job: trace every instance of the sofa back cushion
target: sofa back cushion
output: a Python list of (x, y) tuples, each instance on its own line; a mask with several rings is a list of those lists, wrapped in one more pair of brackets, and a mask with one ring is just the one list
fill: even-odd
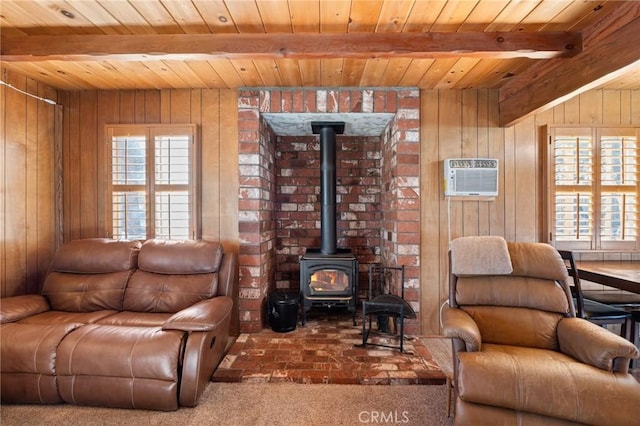
[(129, 279), (137, 266), (138, 254), (140, 247), (140, 243), (136, 241), (120, 241), (103, 238), (96, 238), (71, 241), (61, 246), (55, 254), (50, 270), (43, 287), (42, 294), (49, 300), (52, 310), (75, 312), (89, 312), (106, 309), (111, 310), (121, 310), (125, 288)]
[(223, 256), (223, 249), (219, 243), (199, 240), (171, 241), (159, 240), (148, 240), (141, 247), (138, 264), (139, 268), (131, 278), (125, 292), (123, 309), (127, 311), (144, 312), (173, 313), (192, 305), (198, 301), (216, 296), (218, 288), (218, 274)]
[(138, 261), (138, 268), (148, 272), (171, 275), (180, 274), (193, 274), (214, 273), (218, 272), (223, 256), (223, 250), (220, 243), (201, 240), (164, 240), (152, 239), (146, 241), (141, 248)]

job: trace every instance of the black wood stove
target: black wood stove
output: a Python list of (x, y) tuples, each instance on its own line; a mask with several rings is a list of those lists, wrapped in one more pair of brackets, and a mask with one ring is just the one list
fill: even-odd
[(355, 326), (356, 320), (356, 306), (358, 290), (358, 261), (349, 249), (337, 249), (336, 214), (336, 134), (344, 133), (344, 122), (311, 122), (313, 134), (320, 134), (320, 147), (321, 163), (320, 167), (321, 183), (321, 248), (308, 248), (300, 261), (300, 287), (302, 310), (302, 326), (306, 321), (306, 313), (314, 306), (330, 308), (337, 307), (346, 307), (353, 315)]

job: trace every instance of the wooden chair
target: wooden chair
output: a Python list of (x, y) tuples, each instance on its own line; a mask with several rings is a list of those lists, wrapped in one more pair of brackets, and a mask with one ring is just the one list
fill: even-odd
[[(640, 294), (624, 291), (609, 291), (587, 290), (582, 290), (584, 300), (591, 300), (624, 310), (630, 313), (631, 319), (628, 332), (629, 336), (629, 340), (633, 342), (636, 347), (640, 347)], [(634, 369), (638, 367), (638, 360), (633, 360), (631, 365)]]
[[(630, 332), (631, 338), (636, 347), (640, 347), (640, 294), (614, 289), (610, 289), (615, 291), (583, 290), (583, 298), (592, 300), (619, 308), (628, 311), (632, 316), (631, 327)], [(638, 362), (634, 360), (634, 366)]]
[(566, 250), (558, 250), (567, 267), (568, 273), (572, 280), (573, 284), (569, 283), (576, 308), (576, 315), (598, 325), (609, 325), (620, 324), (621, 327), (620, 336), (633, 342), (633, 337), (630, 332), (634, 331), (632, 313), (614, 306), (589, 299), (584, 297), (581, 286), (579, 274), (576, 266), (572, 251)]

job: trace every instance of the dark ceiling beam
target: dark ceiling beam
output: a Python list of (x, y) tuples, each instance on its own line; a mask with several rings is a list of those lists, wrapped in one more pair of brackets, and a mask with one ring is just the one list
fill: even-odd
[(348, 58), (387, 58), (399, 56), (417, 58), (475, 57), (500, 59), (515, 58), (525, 58), (544, 59), (575, 56), (582, 50), (582, 35), (575, 32), (432, 32), (428, 33), (357, 33), (335, 34), (288, 33), (268, 34), (206, 34), (146, 35), (64, 35), (2, 36), (0, 42), (0, 60), (5, 61), (41, 61), (152, 60), (171, 59), (184, 60), (224, 58), (239, 59), (291, 58), (295, 59)]
[(533, 114), (546, 110), (582, 93), (602, 85), (640, 66), (640, 2), (623, 3), (608, 16), (584, 31), (584, 46), (582, 52), (570, 58), (560, 60), (554, 59), (534, 64), (523, 73), (513, 78), (500, 89), (499, 102), (499, 126), (510, 126)]

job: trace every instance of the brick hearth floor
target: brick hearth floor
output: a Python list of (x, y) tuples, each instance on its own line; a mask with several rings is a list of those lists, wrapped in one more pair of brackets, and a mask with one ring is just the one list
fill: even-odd
[[(286, 333), (274, 332), (268, 327), (258, 333), (243, 333), (236, 340), (212, 377), (215, 382), (274, 382), (385, 385), (438, 385), (446, 383), (444, 374), (420, 339), (405, 336), (404, 353), (396, 349), (369, 345), (365, 348), (356, 346), (362, 343), (362, 320), (358, 316), (358, 326), (353, 326), (352, 315), (321, 312), (314, 316), (312, 310), (305, 326), (298, 324), (295, 330)], [(379, 342), (397, 344), (395, 340), (385, 340), (380, 337), (370, 338), (369, 343), (381, 338)]]

